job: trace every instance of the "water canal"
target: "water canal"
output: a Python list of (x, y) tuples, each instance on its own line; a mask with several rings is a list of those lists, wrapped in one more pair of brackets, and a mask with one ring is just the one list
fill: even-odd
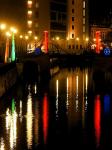
[(89, 149), (94, 150), (99, 149), (104, 150), (108, 150), (112, 149), (112, 76), (111, 72), (100, 73), (96, 72), (95, 74), (93, 67), (78, 67), (80, 66), (70, 67), (69, 68), (65, 67), (60, 69), (58, 73), (52, 76), (50, 80), (44, 80), (39, 78), (35, 80), (21, 81), (6, 95), (0, 99), (0, 150), (37, 150), (35, 149), (43, 150), (66, 149), (70, 150)]

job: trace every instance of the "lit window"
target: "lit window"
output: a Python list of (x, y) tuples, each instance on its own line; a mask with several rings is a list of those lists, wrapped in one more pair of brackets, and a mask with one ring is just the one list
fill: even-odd
[(28, 12), (28, 17), (31, 17), (32, 15), (32, 11), (30, 9)]
[(85, 24), (85, 18), (83, 18), (83, 24)]
[(32, 21), (30, 20), (26, 23), (28, 23), (28, 27), (31, 27), (32, 25)]
[(32, 6), (32, 1), (30, 0), (28, 0), (27, 5), (28, 3), (28, 8), (31, 8)]
[(29, 32), (28, 30), (28, 34), (32, 34), (32, 33), (31, 29)]
[(83, 33), (85, 33), (85, 26), (83, 26)]
[(83, 8), (85, 8), (85, 1), (83, 1)]
[(30, 20), (29, 19), (28, 24), (32, 24), (32, 21)]
[(85, 9), (83, 9), (83, 16), (85, 16)]

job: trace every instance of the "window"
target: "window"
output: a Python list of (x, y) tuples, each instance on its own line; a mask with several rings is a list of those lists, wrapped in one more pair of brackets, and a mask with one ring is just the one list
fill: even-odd
[(85, 24), (85, 18), (83, 18), (83, 24)]
[(72, 30), (74, 30), (74, 25), (72, 25)]
[(74, 13), (74, 9), (72, 9), (72, 13)]
[(83, 7), (85, 10), (85, 1), (83, 1)]
[(72, 34), (72, 38), (74, 38), (74, 34)]
[(72, 17), (72, 21), (74, 21), (74, 17)]
[(85, 16), (85, 9), (83, 9), (83, 16)]
[(74, 49), (74, 45), (72, 45), (72, 49)]
[(72, 5), (74, 5), (74, 0), (72, 0)]
[(71, 45), (67, 46), (70, 48), (68, 49), (71, 49)]
[(83, 26), (83, 33), (85, 33), (85, 26)]

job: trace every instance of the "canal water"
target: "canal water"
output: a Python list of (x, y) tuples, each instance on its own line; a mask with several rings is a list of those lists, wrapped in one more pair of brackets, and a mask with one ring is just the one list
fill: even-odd
[(108, 71), (104, 72), (97, 70), (91, 67), (70, 67), (68, 68), (66, 67), (59, 69), (59, 71), (48, 80), (39, 78), (35, 80), (30, 79), (24, 81), (20, 80), (15, 87), (12, 88), (9, 93), (0, 99), (0, 150), (51, 150), (60, 149), (77, 150), (81, 149), (100, 150), (108, 150), (112, 149), (112, 73)]

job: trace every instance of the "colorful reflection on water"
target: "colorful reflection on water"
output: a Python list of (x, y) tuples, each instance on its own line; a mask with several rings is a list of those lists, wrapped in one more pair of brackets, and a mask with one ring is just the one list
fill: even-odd
[[(84, 150), (86, 148), (97, 150), (95, 149), (106, 149), (108, 147), (112, 147), (111, 143), (107, 142), (107, 136), (110, 142), (112, 137), (111, 131), (112, 129), (110, 124), (112, 120), (112, 110), (111, 112), (112, 105), (111, 101), (112, 97), (111, 92), (107, 90), (102, 89), (102, 87), (94, 80), (93, 75), (93, 69), (89, 68), (84, 68), (84, 69), (77, 67), (78, 68), (61, 69), (59, 73), (51, 78), (49, 82), (45, 83), (34, 82), (29, 84), (28, 82), (24, 85), (21, 83), (8, 94), (4, 97), (0, 99), (0, 150), (14, 150), (18, 149), (22, 150), (39, 149), (48, 149), (52, 148), (57, 149), (61, 146), (64, 148), (70, 148), (79, 149), (83, 146)], [(105, 85), (105, 89), (109, 87)], [(101, 88), (99, 91), (99, 86)]]

